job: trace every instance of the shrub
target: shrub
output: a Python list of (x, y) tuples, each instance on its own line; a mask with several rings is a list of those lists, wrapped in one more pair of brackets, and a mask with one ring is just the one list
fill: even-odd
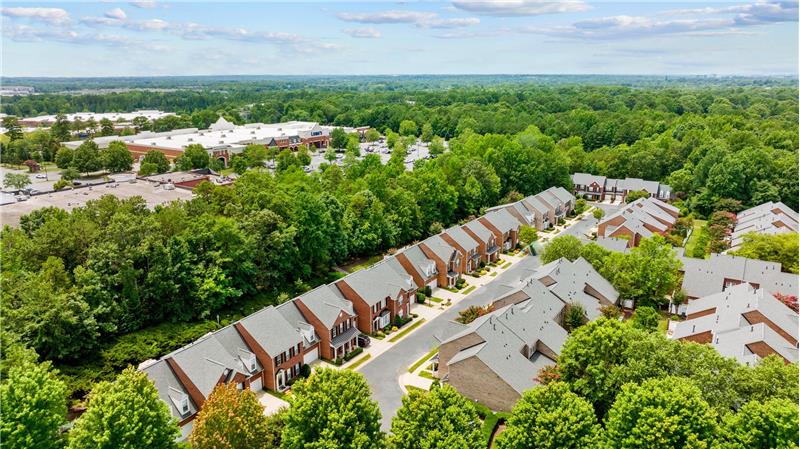
[(428, 285), (427, 284), (424, 288), (424, 294), (429, 297), (432, 295), (432, 288)]
[(363, 348), (359, 347), (358, 347), (352, 351), (344, 356), (344, 360), (345, 362), (351, 360), (363, 352)]
[(70, 185), (70, 184), (67, 180), (63, 179), (60, 179), (53, 184), (53, 189), (56, 190), (60, 190)]
[(422, 292), (418, 292), (420, 291), (416, 292), (416, 302), (419, 304), (424, 304), (426, 299), (426, 295)]
[(311, 373), (311, 369), (309, 365), (304, 363), (301, 367), (300, 372), (300, 377), (305, 378), (307, 378)]

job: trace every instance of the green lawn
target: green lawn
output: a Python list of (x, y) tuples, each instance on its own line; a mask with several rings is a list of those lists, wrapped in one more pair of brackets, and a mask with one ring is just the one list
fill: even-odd
[(410, 393), (412, 391), (418, 391), (423, 392), (428, 391), (421, 388), (411, 385), (405, 385), (406, 390)]
[(408, 368), (408, 373), (412, 373), (424, 363), (432, 357), (437, 353), (439, 348), (437, 346), (432, 349), (420, 359)]
[(436, 303), (440, 303), (444, 301), (442, 298), (434, 297), (429, 297), (429, 300), (432, 302)]
[(435, 376), (429, 371), (422, 371), (419, 373), (420, 377), (422, 377), (431, 380), (436, 380)]
[(355, 370), (357, 367), (361, 365), (367, 361), (371, 358), (371, 354), (367, 353), (369, 354), (367, 354), (356, 361), (348, 367), (346, 368), (350, 370)]
[(395, 342), (424, 323), (426, 319), (422, 318), (417, 321), (410, 326), (401, 331), (391, 338), (390, 337), (389, 342)]
[(477, 288), (477, 286), (473, 285), (471, 286), (462, 292), (465, 295), (469, 294)]
[(484, 405), (479, 403), (474, 402), (473, 404), (476, 410), (483, 421), (481, 428), (481, 433), (484, 443), (481, 447), (488, 447), (494, 429), (500, 419), (507, 419), (510, 414), (505, 412), (494, 412)]
[(489, 274), (491, 275), (489, 276), (495, 277), (493, 276), (497, 276), (497, 272), (493, 272)]
[(693, 225), (693, 229), (692, 233), (686, 243), (685, 248), (685, 255), (691, 258), (695, 251), (695, 246), (701, 241), (705, 242), (706, 239), (701, 239), (701, 237), (705, 232), (707, 221), (705, 220), (694, 220)]
[(506, 269), (510, 267), (512, 264), (513, 263), (509, 262), (507, 263), (501, 267), (502, 269)]

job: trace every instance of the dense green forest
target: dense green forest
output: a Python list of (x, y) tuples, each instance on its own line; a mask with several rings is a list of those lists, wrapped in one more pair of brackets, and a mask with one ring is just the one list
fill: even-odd
[[(715, 85), (658, 87), (526, 84), (520, 83), (483, 86), (456, 85), (444, 90), (401, 84), (392, 90), (360, 87), (299, 85), (291, 89), (259, 88), (257, 84), (224, 84), (177, 92), (131, 92), (96, 95), (49, 94), (15, 98), (3, 105), (3, 111), (24, 116), (39, 113), (89, 109), (97, 111), (157, 108), (184, 113), (176, 125), (206, 127), (221, 114), (236, 121), (312, 120), (341, 125), (363, 125), (398, 132), (404, 119), (449, 140), (450, 150), (436, 159), (419, 161), (411, 172), (404, 169), (406, 144), (399, 138), (388, 164), (382, 165), (376, 155), (346, 158), (343, 166), (323, 166), (319, 173), (303, 173), (301, 159), (286, 153), (276, 174), (249, 170), (231, 188), (203, 185), (194, 200), (148, 210), (140, 199), (121, 201), (110, 196), (70, 212), (46, 208), (24, 217), (19, 228), (2, 230), (3, 340), (34, 348), (42, 359), (53, 360), (70, 377), (70, 391), (87, 392), (94, 381), (109, 377), (129, 364), (156, 357), (256, 307), (284, 300), (330, 279), (332, 266), (356, 256), (373, 255), (411, 242), (480, 213), (483, 208), (554, 186), (570, 187), (569, 173), (584, 171), (615, 177), (637, 177), (668, 182), (678, 193), (683, 211), (698, 216), (779, 199), (797, 210), (798, 184), (797, 89), (780, 84), (767, 86)], [(52, 139), (37, 133), (13, 141), (2, 149), (4, 161), (10, 155), (56, 158)]]

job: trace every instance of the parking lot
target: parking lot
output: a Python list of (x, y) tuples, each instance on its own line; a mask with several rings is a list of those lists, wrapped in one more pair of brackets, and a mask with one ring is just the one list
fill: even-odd
[(150, 208), (162, 204), (181, 199), (187, 200), (192, 198), (191, 191), (177, 188), (173, 190), (166, 190), (157, 184), (139, 180), (134, 183), (124, 181), (55, 192), (46, 193), (29, 197), (29, 199), (0, 206), (0, 221), (5, 225), (18, 226), (21, 217), (37, 209), (51, 206), (69, 210), (85, 205), (87, 201), (97, 199), (106, 194), (112, 194), (122, 199), (129, 198), (137, 195), (143, 197)]

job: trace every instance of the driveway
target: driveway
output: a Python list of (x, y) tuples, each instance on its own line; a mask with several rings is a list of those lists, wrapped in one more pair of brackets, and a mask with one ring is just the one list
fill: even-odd
[(457, 318), (458, 312), (472, 305), (485, 305), (495, 298), (521, 286), (521, 281), (529, 277), (534, 269), (539, 266), (538, 257), (530, 256), (525, 258), (497, 276), (492, 282), (478, 288), (474, 292), (446, 310), (440, 315), (421, 326), (396, 345), (381, 354), (358, 370), (365, 376), (373, 393), (373, 397), (379, 404), (382, 416), (382, 428), (388, 431), (393, 416), (400, 406), (403, 394), (398, 381), (399, 377), (406, 372), (409, 366), (438, 344), (434, 336), (442, 330), (447, 322)]
[[(572, 235), (579, 238), (584, 242), (588, 242), (590, 240), (586, 235), (591, 233), (592, 228), (597, 226), (598, 221), (591, 214), (587, 214), (584, 218), (562, 232), (561, 235), (567, 234), (568, 235)], [(620, 209), (622, 205), (620, 204), (596, 203), (590, 203), (590, 205), (597, 207), (603, 210), (606, 216), (612, 214)]]

